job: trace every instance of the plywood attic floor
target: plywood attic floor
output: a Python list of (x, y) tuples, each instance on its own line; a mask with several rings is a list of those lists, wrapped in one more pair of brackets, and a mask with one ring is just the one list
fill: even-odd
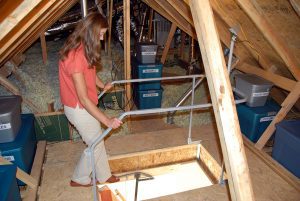
[[(44, 201), (81, 200), (92, 200), (91, 188), (73, 188), (69, 186), (69, 181), (75, 165), (82, 151), (86, 147), (80, 142), (73, 143), (71, 142), (61, 142), (47, 145), (47, 151), (46, 160), (43, 169), (43, 175), (39, 192), (39, 200)], [(291, 184), (278, 170), (275, 170), (250, 149), (247, 144), (246, 149), (246, 154), (248, 162), (256, 200), (267, 201), (300, 201), (300, 185), (297, 187), (300, 182), (296, 180), (296, 186)], [(180, 146), (186, 146), (187, 129), (179, 128), (165, 130), (148, 132), (123, 136), (112, 136), (106, 140), (106, 147), (110, 162), (117, 158), (121, 155), (126, 157), (126, 155), (131, 156), (135, 153), (146, 151), (150, 152), (154, 150), (169, 148), (174, 148)], [(193, 140), (202, 139), (200, 151), (200, 157), (208, 164), (210, 164), (210, 169), (219, 171), (221, 162), (220, 147), (217, 140), (215, 125), (210, 124), (193, 128)], [(216, 184), (212, 186), (185, 192), (159, 198), (151, 199), (152, 201), (199, 200), (209, 200), (213, 201), (230, 200), (227, 187)], [(204, 150), (209, 153), (209, 157), (203, 157)]]

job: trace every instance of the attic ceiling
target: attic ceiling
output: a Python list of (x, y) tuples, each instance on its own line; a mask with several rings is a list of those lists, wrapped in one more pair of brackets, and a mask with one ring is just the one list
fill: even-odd
[[(22, 0), (16, 1), (2, 0), (1, 3), (0, 12), (5, 14), (6, 18), (1, 21), (0, 27), (1, 31), (0, 36), (0, 66), (4, 65), (7, 61), (15, 55), (23, 52), (35, 41), (39, 38), (40, 34), (41, 34), (56, 21), (78, 1), (76, 0), (66, 0), (62, 1), (58, 0)], [(19, 4), (15, 5), (17, 1)], [(8, 10), (11, 13), (7, 13)]]
[[(261, 28), (257, 23), (258, 19), (252, 18), (243, 6), (251, 1), (241, 0), (210, 0), (215, 16), (215, 21), (219, 32), (219, 36), (222, 43), (229, 47), (231, 36), (228, 28), (234, 27), (238, 29), (238, 39), (235, 45), (235, 54), (239, 59), (240, 69), (245, 69), (246, 64), (264, 69), (267, 73), (274, 73), (292, 81), (299, 79), (300, 71), (300, 38), (298, 37), (300, 33), (300, 18), (297, 13), (299, 6), (299, 1), (295, 0), (288, 1), (284, 0), (276, 0), (254, 1), (253, 5), (257, 12), (268, 24)], [(16, 1), (2, 0), (0, 3), (1, 19), (0, 29), (2, 30), (0, 34), (0, 66), (2, 66), (15, 55), (23, 52), (49, 27), (55, 22), (78, 1), (74, 0), (66, 0), (62, 1), (56, 0), (49, 1), (43, 0), (20, 0)], [(197, 38), (195, 32), (193, 21), (188, 3), (188, 0), (141, 0), (185, 32), (196, 40)], [(273, 44), (267, 34), (275, 35), (280, 41), (281, 48), (276, 48), (276, 40)], [(279, 87), (287, 90), (287, 87)], [(264, 32), (264, 28), (269, 33)]]

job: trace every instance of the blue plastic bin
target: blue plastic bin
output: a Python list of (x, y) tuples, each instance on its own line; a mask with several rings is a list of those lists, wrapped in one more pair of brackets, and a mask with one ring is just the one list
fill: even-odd
[[(11, 142), (5, 143), (0, 143), (0, 154), (5, 158), (18, 166), (19, 168), (28, 173), (30, 173), (32, 166), (35, 154), (37, 141), (36, 140), (35, 130), (34, 125), (34, 115), (32, 114), (22, 114), (21, 117), (21, 121), (22, 121), (20, 130), (15, 140)], [(21, 185), (25, 185), (24, 183), (18, 180), (18, 184)]]
[(161, 89), (157, 90), (139, 90), (135, 91), (135, 94), (134, 99), (135, 103), (139, 110), (140, 109), (144, 109), (159, 108), (161, 107), (161, 103), (163, 90)]
[(282, 165), (300, 179), (300, 120), (290, 120), (288, 121), (283, 121), (279, 123), (276, 125), (275, 140), (272, 153), (272, 157)]
[(274, 101), (271, 99), (269, 100), (268, 100), (265, 106), (257, 107), (250, 107), (245, 104), (238, 104), (236, 107), (240, 125), (241, 131), (244, 135), (254, 143), (258, 141), (258, 140), (274, 118), (279, 110), (280, 110), (280, 106)]
[(21, 201), (21, 198), (18, 186), (17, 187), (16, 174), (16, 169), (17, 169), (16, 165), (12, 164), (8, 165), (0, 165), (0, 201)]
[[(133, 71), (132, 77), (135, 79), (154, 78), (158, 78), (162, 77), (162, 64), (157, 62), (158, 63), (148, 64), (143, 64), (139, 63), (136, 59), (133, 58), (132, 61), (132, 65)], [(153, 82), (148, 82), (134, 83), (134, 88), (136, 88), (136, 90), (149, 90), (160, 89), (161, 87), (161, 82), (159, 81), (151, 81)]]

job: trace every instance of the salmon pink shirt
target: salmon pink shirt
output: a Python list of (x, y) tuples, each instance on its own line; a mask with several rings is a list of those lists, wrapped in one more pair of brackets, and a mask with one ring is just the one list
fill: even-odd
[(98, 104), (98, 101), (96, 85), (96, 71), (95, 67), (91, 68), (88, 68), (89, 66), (84, 53), (84, 49), (81, 44), (77, 49), (70, 51), (68, 55), (63, 61), (61, 59), (59, 62), (59, 70), (60, 92), (61, 100), (62, 104), (69, 107), (75, 108), (78, 104), (80, 108), (84, 108), (83, 107), (78, 98), (71, 74), (78, 73), (82, 73), (84, 76), (87, 89), (88, 96), (92, 102), (96, 105)]

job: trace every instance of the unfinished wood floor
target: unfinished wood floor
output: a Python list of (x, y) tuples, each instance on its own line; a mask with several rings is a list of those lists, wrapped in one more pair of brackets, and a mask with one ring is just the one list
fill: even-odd
[[(80, 142), (75, 143), (67, 142), (61, 142), (54, 144), (49, 144), (48, 147), (46, 162), (43, 169), (44, 171), (39, 196), (39, 201), (86, 200), (92, 200), (91, 188), (73, 188), (69, 187), (70, 178), (75, 164), (85, 146)], [(263, 201), (300, 201), (300, 181), (292, 177), (291, 179), (283, 173), (277, 168), (267, 163), (268, 160), (263, 158), (266, 154), (262, 156), (254, 151), (253, 151), (250, 143), (246, 142), (246, 154), (248, 162), (256, 200)], [(178, 128), (176, 129), (171, 129), (158, 132), (150, 132), (125, 136), (112, 136), (106, 142), (107, 151), (111, 160), (117, 158), (121, 155), (124, 156), (139, 152), (175, 147), (186, 145), (187, 130)], [(194, 140), (203, 139), (200, 150), (200, 158), (203, 157), (207, 164), (211, 164), (209, 168), (214, 169), (219, 172), (221, 161), (221, 156), (216, 138), (216, 134), (213, 124), (204, 126), (193, 128), (193, 136)], [(200, 200), (209, 200), (213, 201), (226, 200), (230, 200), (227, 188), (217, 185), (190, 191), (154, 199), (151, 201)], [(206, 150), (210, 157), (202, 155)]]

